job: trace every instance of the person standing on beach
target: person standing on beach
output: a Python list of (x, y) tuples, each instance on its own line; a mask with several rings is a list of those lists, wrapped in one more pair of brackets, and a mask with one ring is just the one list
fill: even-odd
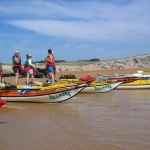
[(47, 76), (48, 82), (47, 83), (55, 84), (54, 83), (54, 79), (55, 81), (54, 76), (54, 72), (55, 68), (54, 70), (55, 66), (55, 62), (54, 57), (52, 53), (52, 51), (50, 48), (48, 51), (48, 56), (45, 60), (46, 67), (47, 73), (48, 71)]
[(81, 74), (83, 72), (83, 68), (81, 64), (80, 68)]
[(0, 61), (0, 83), (2, 83), (2, 63)]
[(15, 74), (15, 84), (18, 85), (18, 82), (19, 74), (23, 74), (24, 72), (21, 66), (21, 59), (20, 52), (17, 50), (13, 56), (12, 58), (13, 66), (12, 68)]
[(35, 71), (35, 67), (33, 63), (32, 56), (31, 54), (27, 54), (26, 57), (24, 66), (25, 64), (25, 67), (24, 67), (26, 71), (27, 76), (26, 79), (26, 84), (29, 84), (29, 78), (31, 75), (31, 83), (33, 83)]

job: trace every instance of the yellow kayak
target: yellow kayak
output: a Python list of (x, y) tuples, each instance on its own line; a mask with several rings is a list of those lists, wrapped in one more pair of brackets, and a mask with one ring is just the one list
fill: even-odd
[[(113, 83), (116, 81), (114, 80), (115, 81), (111, 80), (105, 80), (103, 81), (98, 81), (100, 82), (94, 81), (92, 81), (91, 83), (87, 83), (91, 86), (97, 86), (107, 84)], [(86, 81), (82, 81), (79, 79), (60, 79), (60, 82), (63, 83), (72, 83), (79, 84), (86, 83)]]
[(48, 85), (44, 86), (46, 85), (17, 85), (17, 89), (25, 88), (29, 87), (27, 88), (36, 89), (45, 90), (56, 89), (61, 88), (70, 87), (74, 85), (75, 85), (77, 84), (65, 83), (57, 83), (59, 84)]
[(150, 72), (148, 71), (138, 71), (139, 74), (144, 74), (142, 75), (146, 74), (144, 75), (150, 75)]
[(82, 82), (78, 79), (60, 79), (61, 84), (62, 83), (71, 82), (75, 83), (73, 82), (78, 83)]
[(126, 83), (121, 84), (123, 85), (145, 85), (150, 84), (150, 80), (148, 79), (138, 79), (138, 80), (132, 82)]

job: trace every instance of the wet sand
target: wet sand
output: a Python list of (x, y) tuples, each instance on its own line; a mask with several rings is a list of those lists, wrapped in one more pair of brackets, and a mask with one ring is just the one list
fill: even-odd
[[(75, 97), (65, 102), (56, 104), (23, 103), (8, 102), (4, 107), (0, 108), (0, 150), (45, 150), (150, 150), (150, 145), (149, 141), (150, 137), (150, 91), (148, 90), (113, 90), (107, 93), (95, 94), (79, 94)], [(103, 71), (89, 71), (81, 73), (79, 72), (66, 72), (63, 74), (74, 74), (78, 77), (88, 74), (95, 77), (98, 74), (111, 74), (111, 70), (105, 70)], [(134, 73), (135, 69), (127, 70), (115, 70), (115, 73)], [(13, 83), (14, 78), (4, 78), (9, 82)], [(20, 79), (20, 83), (25, 83), (24, 79)], [(46, 79), (35, 79), (44, 82)], [(59, 72), (56, 77), (59, 78)]]

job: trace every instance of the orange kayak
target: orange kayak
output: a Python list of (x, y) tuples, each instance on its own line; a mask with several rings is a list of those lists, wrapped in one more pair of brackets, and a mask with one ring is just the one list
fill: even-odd
[(51, 103), (60, 102), (65, 101), (73, 97), (81, 91), (86, 87), (86, 84), (81, 84), (83, 85), (78, 85), (68, 88), (52, 89), (48, 90), (32, 89), (0, 89), (0, 98), (2, 99), (6, 98), (8, 102), (9, 101), (13, 101), (20, 102), (18, 101), (27, 102), (34, 102)]

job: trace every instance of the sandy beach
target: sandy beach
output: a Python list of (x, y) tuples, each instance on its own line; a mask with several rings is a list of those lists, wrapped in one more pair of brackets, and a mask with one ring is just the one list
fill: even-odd
[[(150, 99), (149, 101), (150, 94), (149, 89), (145, 90), (113, 90), (107, 93), (95, 94), (79, 94), (73, 98), (65, 102), (57, 104), (25, 103), (9, 102), (4, 106), (0, 108), (0, 150), (42, 150), (40, 149), (47, 150), (150, 150), (150, 145), (149, 141), (150, 137)], [(139, 70), (150, 71), (150, 68), (129, 68), (127, 69), (114, 69), (116, 70), (107, 69), (99, 70), (101, 69), (85, 70), (81, 73), (80, 71), (71, 71), (57, 72), (57, 80), (61, 74), (74, 74), (78, 78), (79, 78), (85, 75), (90, 75), (97, 78), (97, 74), (107, 75), (111, 75), (115, 73), (121, 74), (126, 73), (134, 73)], [(15, 84), (14, 77), (5, 77), (4, 80), (13, 84)], [(22, 84), (25, 82), (25, 78), (20, 78), (18, 83)], [(45, 82), (46, 78), (39, 78), (35, 81)]]
[[(81, 78), (82, 76), (89, 75), (92, 77), (98, 77), (98, 74), (103, 75), (109, 75), (120, 74), (124, 74), (137, 73), (137, 71), (141, 70), (146, 71), (150, 71), (150, 68), (149, 67), (137, 68), (132, 68), (116, 69), (107, 69), (91, 68), (89, 66), (88, 70), (87, 67), (85, 70), (85, 67), (81, 73), (81, 70), (79, 69), (73, 69), (73, 67), (72, 66), (68, 66), (68, 67), (70, 71), (65, 71), (65, 67), (64, 66), (62, 73), (58, 68), (60, 67), (57, 67), (57, 74), (56, 76), (58, 81), (59, 81), (59, 77), (62, 75), (67, 75), (72, 74), (76, 76), (76, 78)], [(15, 82), (14, 77), (4, 77), (3, 80), (12, 83), (10, 84), (15, 84)], [(44, 78), (35, 78), (36, 81), (40, 81), (44, 83), (47, 80)], [(19, 80), (19, 84), (24, 84), (24, 83), (26, 79), (24, 78), (20, 78)], [(7, 70), (13, 71), (12, 70), (11, 66), (5, 66), (3, 67), (6, 71)], [(74, 68), (76, 68), (75, 66)]]

